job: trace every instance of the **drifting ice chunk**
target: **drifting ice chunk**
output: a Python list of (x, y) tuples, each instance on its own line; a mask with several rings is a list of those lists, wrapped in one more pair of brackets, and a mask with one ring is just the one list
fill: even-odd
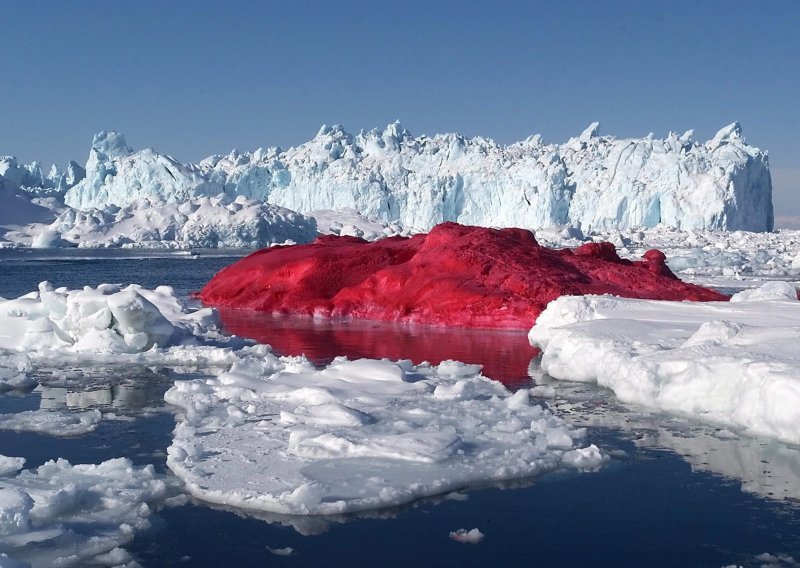
[(682, 300), (722, 300), (724, 295), (679, 281), (666, 266), (664, 254), (651, 249), (640, 262), (622, 261), (611, 243), (587, 243), (574, 250), (552, 250), (539, 245), (531, 232), (520, 229), (490, 229), (443, 223), (426, 235), (417, 235), (409, 239), (396, 238), (370, 243), (354, 238), (321, 237), (311, 245), (261, 250), (220, 271), (199, 293), (203, 301), (210, 305), (321, 317), (351, 317), (432, 325), (483, 328), (527, 329), (548, 302), (562, 295), (605, 293), (644, 298)]
[(38, 292), (34, 292), (13, 300), (0, 301), (0, 348), (38, 352), (43, 352), (66, 348), (75, 351), (102, 353), (133, 353), (179, 343), (192, 335), (216, 328), (216, 317), (212, 310), (188, 310), (170, 288), (163, 285), (151, 291), (133, 284), (123, 289), (115, 285), (103, 284), (96, 288), (86, 287), (82, 290), (55, 289), (48, 283), (43, 281)]
[[(64, 460), (50, 461), (34, 470), (26, 470), (13, 477), (0, 477), (0, 547), (11, 559), (37, 566), (75, 566), (120, 564), (109, 560), (131, 561), (130, 555), (118, 548), (132, 539), (136, 533), (150, 527), (151, 504), (162, 502), (168, 495), (168, 485), (155, 474), (152, 466), (134, 467), (129, 460), (120, 458), (93, 465), (72, 465)], [(5, 566), (6, 558), (0, 556), (0, 565)]]

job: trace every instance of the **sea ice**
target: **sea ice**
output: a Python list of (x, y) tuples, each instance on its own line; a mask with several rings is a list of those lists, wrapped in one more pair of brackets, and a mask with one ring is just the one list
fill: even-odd
[[(247, 510), (296, 515), (335, 514), (393, 506), (479, 484), (534, 476), (561, 466), (593, 468), (603, 463), (605, 457), (594, 447), (580, 448), (583, 431), (574, 429), (542, 407), (530, 404), (528, 390), (513, 392), (458, 363), (412, 366), (409, 361), (347, 360), (339, 358), (322, 370), (315, 370), (305, 358), (277, 358), (269, 356), (245, 358), (215, 379), (176, 382), (164, 398), (181, 409), (166, 462), (192, 495), (204, 501)], [(581, 463), (571, 458), (577, 451), (588, 458)]]
[(563, 297), (550, 303), (529, 333), (530, 344), (542, 348), (542, 369), (557, 379), (594, 382), (611, 389), (622, 401), (689, 416), (717, 425), (800, 445), (800, 353), (796, 347), (800, 335), (800, 304), (785, 283), (765, 285), (759, 292), (734, 296), (731, 302), (683, 303), (628, 299), (605, 296)]
[(64, 350), (93, 353), (137, 353), (160, 347), (179, 344), (216, 328), (216, 317), (211, 309), (188, 309), (169, 286), (160, 286), (152, 291), (133, 284), (124, 288), (104, 283), (96, 288), (86, 287), (81, 290), (54, 289), (48, 282), (42, 282), (37, 292), (32, 292), (16, 299), (0, 301), (0, 349), (24, 351), (31, 355), (40, 356)]
[[(116, 565), (105, 560), (133, 560), (120, 547), (132, 539), (136, 533), (149, 527), (152, 507), (163, 502), (170, 494), (171, 489), (165, 481), (155, 474), (152, 466), (134, 467), (128, 459), (118, 458), (95, 465), (73, 465), (62, 459), (48, 462), (33, 470), (24, 470), (14, 476), (0, 476), (0, 551), (12, 560), (39, 568), (58, 566)], [(7, 561), (0, 557), (0, 564)]]
[(0, 414), (0, 430), (8, 430), (40, 433), (60, 437), (80, 436), (94, 431), (103, 417), (97, 409), (84, 412), (72, 412), (49, 410), (39, 410), (25, 411), (12, 414)]

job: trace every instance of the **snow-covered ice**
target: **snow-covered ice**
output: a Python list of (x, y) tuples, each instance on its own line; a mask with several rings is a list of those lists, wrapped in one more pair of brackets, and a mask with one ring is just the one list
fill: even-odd
[(681, 414), (725, 427), (800, 445), (800, 351), (796, 348), (800, 334), (800, 305), (793, 285), (783, 282), (766, 283), (757, 293), (745, 292), (728, 302), (692, 303), (664, 302), (626, 299), (606, 296), (562, 297), (548, 305), (529, 334), (530, 343), (542, 349), (542, 369), (557, 379), (594, 382), (611, 389), (621, 401)]
[(278, 244), (311, 242), (317, 234), (314, 220), (279, 206), (256, 201), (242, 196), (234, 198), (224, 195), (213, 197), (200, 197), (176, 203), (158, 204), (142, 201), (119, 207), (110, 204), (101, 209), (80, 210), (69, 208), (61, 214), (49, 225), (38, 228), (30, 246), (44, 248), (53, 248), (61, 246), (100, 247), (199, 248), (257, 248)]
[[(163, 503), (171, 494), (170, 485), (153, 471), (152, 466), (135, 467), (126, 458), (117, 458), (94, 465), (73, 465), (62, 459), (48, 462), (35, 469), (22, 471), (11, 475), (23, 465), (19, 461), (0, 478), (0, 551), (9, 558), (39, 568), (54, 566), (119, 565), (133, 560), (121, 547), (138, 533), (150, 526), (149, 518), (154, 506)], [(0, 456), (0, 465), (15, 459)]]
[(67, 349), (74, 352), (109, 353), (137, 353), (160, 347), (176, 345), (217, 328), (216, 314), (210, 309), (189, 309), (170, 287), (161, 285), (152, 291), (133, 284), (124, 288), (104, 283), (96, 288), (86, 287), (81, 290), (54, 289), (47, 281), (39, 285), (39, 290), (11, 300), (0, 300), (0, 349), (25, 352), (30, 356), (42, 356)]
[(582, 430), (576, 430), (540, 406), (530, 404), (527, 389), (511, 393), (499, 383), (482, 377), (477, 366), (446, 361), (437, 367), (400, 362), (337, 359), (327, 368), (317, 371), (303, 358), (264, 358), (244, 358), (216, 379), (176, 382), (164, 399), (182, 409), (167, 462), (193, 496), (208, 502), (244, 509), (296, 515), (336, 514), (392, 506), (470, 486), (537, 475), (561, 466), (595, 468), (602, 464), (605, 458), (595, 446), (581, 447)]
[(144, 198), (156, 203), (180, 203), (194, 198), (224, 193), (261, 200), (300, 212), (351, 208), (364, 216), (426, 230), (445, 220), (468, 224), (536, 228), (571, 223), (584, 231), (663, 224), (686, 229), (723, 229), (770, 230), (773, 225), (771, 182), (766, 153), (745, 143), (738, 122), (725, 127), (706, 143), (692, 141), (691, 131), (680, 136), (671, 132), (664, 138), (619, 139), (600, 135), (597, 122), (564, 144), (545, 144), (539, 135), (504, 147), (480, 136), (471, 139), (455, 134), (414, 137), (396, 122), (383, 129), (351, 135), (338, 126), (323, 126), (313, 140), (293, 149), (272, 148), (209, 157), (197, 165), (184, 164), (150, 149), (134, 152), (119, 132), (102, 132), (94, 138), (84, 179), (66, 191), (65, 204), (78, 209), (102, 209), (110, 204), (125, 207)]

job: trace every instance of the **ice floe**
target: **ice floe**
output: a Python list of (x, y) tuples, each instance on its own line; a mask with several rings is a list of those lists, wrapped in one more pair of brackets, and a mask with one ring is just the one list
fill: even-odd
[(74, 352), (107, 353), (136, 353), (179, 344), (216, 328), (216, 316), (211, 309), (189, 309), (169, 286), (161, 286), (152, 291), (133, 284), (124, 288), (105, 283), (96, 288), (86, 287), (81, 290), (54, 289), (48, 282), (42, 282), (37, 292), (32, 292), (16, 299), (0, 301), (0, 349), (19, 351), (38, 356), (67, 349)]
[(703, 421), (794, 444), (800, 444), (800, 327), (800, 302), (791, 298), (794, 286), (784, 283), (769, 283), (756, 292), (741, 293), (728, 302), (688, 303), (636, 300), (605, 296), (563, 297), (550, 303), (528, 335), (531, 343), (543, 349), (541, 368), (557, 379), (594, 382), (611, 389), (621, 401), (693, 417)]
[(129, 460), (122, 458), (109, 460), (96, 465), (73, 465), (62, 459), (48, 462), (35, 469), (22, 471), (11, 475), (23, 465), (14, 458), (0, 457), (0, 466), (10, 463), (0, 481), (0, 554), (0, 566), (14, 566), (13, 561), (34, 567), (104, 565), (125, 565), (133, 560), (127, 552), (120, 548), (133, 538), (136, 533), (149, 527), (153, 507), (161, 504), (170, 497), (170, 485), (155, 473), (152, 466), (134, 467)]
[(102, 416), (99, 410), (95, 409), (83, 412), (72, 412), (48, 410), (40, 410), (26, 411), (10, 414), (0, 414), (0, 430), (8, 430), (40, 433), (60, 437), (70, 437), (83, 435), (94, 431), (100, 423)]
[(315, 369), (303, 358), (245, 358), (215, 379), (176, 382), (164, 399), (182, 409), (168, 453), (168, 467), (185, 482), (187, 492), (204, 501), (247, 510), (296, 515), (336, 514), (392, 506), (470, 486), (534, 476), (562, 466), (593, 468), (602, 464), (605, 458), (595, 446), (582, 447), (583, 430), (575, 429), (540, 406), (530, 404), (527, 389), (512, 393), (498, 383), (482, 377), (476, 367), (450, 362), (435, 367), (401, 362), (338, 359), (322, 370)]

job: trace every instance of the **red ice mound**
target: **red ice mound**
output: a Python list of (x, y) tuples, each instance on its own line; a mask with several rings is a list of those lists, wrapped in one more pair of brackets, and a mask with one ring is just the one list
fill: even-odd
[(646, 299), (711, 301), (728, 299), (720, 293), (679, 281), (668, 268), (660, 251), (649, 251), (639, 263), (620, 259), (611, 243), (588, 243), (574, 250), (555, 250), (540, 246), (531, 232), (523, 229), (492, 229), (444, 223), (433, 228), (430, 233), (409, 238), (394, 237), (370, 243), (354, 237), (319, 237), (313, 244), (262, 249), (220, 271), (198, 294), (207, 305), (281, 313), (333, 317), (349, 317), (444, 326), (528, 330), (548, 303), (561, 295), (607, 294)]

